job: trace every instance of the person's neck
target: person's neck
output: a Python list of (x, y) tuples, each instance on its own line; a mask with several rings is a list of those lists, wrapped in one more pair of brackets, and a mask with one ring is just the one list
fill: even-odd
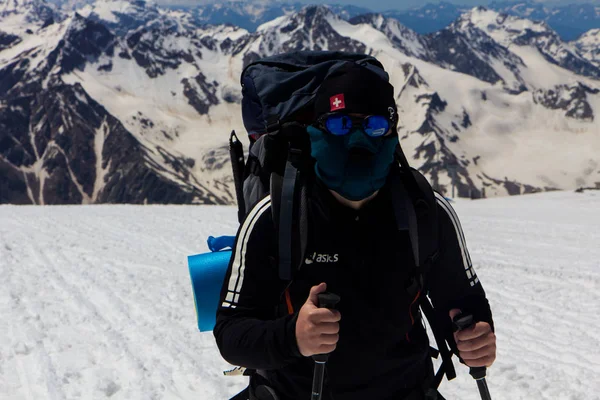
[(351, 208), (355, 210), (359, 210), (360, 209), (374, 198), (376, 197), (379, 191), (377, 191), (370, 196), (364, 199), (355, 201), (347, 199), (342, 196), (338, 193), (330, 189), (329, 190), (339, 203), (340, 202), (343, 205)]

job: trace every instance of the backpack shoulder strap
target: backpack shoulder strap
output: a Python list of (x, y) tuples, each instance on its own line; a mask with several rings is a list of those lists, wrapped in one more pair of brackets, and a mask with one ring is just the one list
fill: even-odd
[(425, 177), (425, 176), (415, 169), (411, 168), (412, 178), (416, 185), (418, 195), (414, 200), (417, 223), (419, 227), (418, 238), (420, 244), (419, 251), (420, 267), (424, 276), (428, 273), (431, 265), (437, 258), (439, 254), (438, 210), (437, 203), (433, 189)]
[(392, 172), (392, 192), (396, 221), (399, 230), (408, 230), (417, 270), (416, 274), (420, 284), (421, 294), (419, 304), (432, 330), (442, 362), (431, 383), (431, 390), (437, 390), (445, 374), (449, 381), (457, 376), (451, 359), (452, 354), (446, 343), (445, 333), (439, 325), (436, 313), (426, 293), (426, 279), (432, 265), (437, 259), (439, 252), (438, 219), (437, 203), (433, 189), (424, 176), (418, 171), (407, 166), (406, 158), (402, 155), (402, 159)]
[(452, 360), (452, 353), (447, 344), (446, 338), (444, 336), (444, 330), (439, 326), (437, 314), (436, 313), (431, 302), (427, 296), (422, 296), (419, 304), (430, 326), (436, 342), (439, 354), (441, 354), (442, 362), (431, 383), (431, 388), (436, 389), (438, 388), (445, 374), (448, 381), (453, 380), (456, 376), (456, 372)]
[(418, 270), (418, 274), (424, 277), (428, 273), (430, 265), (437, 258), (438, 246), (437, 206), (433, 190), (424, 176), (414, 168), (394, 166), (391, 175), (392, 182), (391, 187), (395, 216), (398, 230), (408, 230), (413, 252), (414, 260)]
[(243, 188), (245, 161), (244, 157), (243, 146), (236, 135), (234, 130), (230, 135), (229, 145), (230, 157), (232, 168), (235, 190), (238, 207), (238, 220), (241, 225), (246, 215), (246, 211)]
[[(270, 187), (272, 202), (273, 222), (274, 220), (279, 245), (278, 252), (279, 276), (281, 280), (292, 281), (294, 273), (302, 264), (306, 251), (308, 240), (308, 203), (307, 184), (311, 169), (305, 149), (302, 145), (297, 146), (291, 141), (283, 177), (276, 173), (271, 173)], [(298, 129), (302, 127), (289, 125), (288, 129)]]

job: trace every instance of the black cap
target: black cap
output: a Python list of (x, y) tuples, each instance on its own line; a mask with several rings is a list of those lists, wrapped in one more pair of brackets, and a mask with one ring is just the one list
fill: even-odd
[(394, 123), (397, 119), (397, 109), (394, 97), (394, 89), (391, 84), (376, 73), (356, 63), (348, 62), (326, 78), (317, 91), (314, 104), (315, 118), (330, 112), (339, 112), (386, 116)]

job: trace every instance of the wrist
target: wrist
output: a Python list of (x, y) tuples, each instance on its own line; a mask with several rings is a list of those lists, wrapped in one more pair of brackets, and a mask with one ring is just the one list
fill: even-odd
[(291, 315), (289, 320), (287, 329), (288, 333), (287, 337), (289, 338), (288, 344), (288, 348), (292, 356), (298, 358), (302, 358), (303, 356), (300, 351), (297, 340), (296, 330), (296, 326), (298, 318), (298, 313), (294, 313), (296, 314)]

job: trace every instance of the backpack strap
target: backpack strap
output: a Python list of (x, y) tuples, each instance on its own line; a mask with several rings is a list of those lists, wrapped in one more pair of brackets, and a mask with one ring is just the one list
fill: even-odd
[(246, 215), (246, 210), (243, 189), (243, 184), (245, 176), (245, 164), (243, 146), (237, 137), (234, 130), (232, 131), (230, 137), (229, 143), (230, 159), (232, 167), (235, 190), (238, 207), (238, 219), (241, 225)]
[(292, 281), (293, 273), (302, 265), (308, 242), (308, 200), (307, 181), (310, 171), (305, 144), (301, 138), (306, 136), (302, 125), (292, 123), (282, 126), (282, 130), (277, 134), (284, 135), (284, 140), (288, 140), (289, 145), (288, 154), (283, 177), (275, 173), (271, 174), (271, 190), (273, 218), (277, 231), (279, 247), (278, 259), (279, 263), (279, 276), (281, 280)]
[(452, 360), (452, 354), (446, 343), (442, 328), (438, 324), (437, 316), (430, 301), (427, 296), (422, 296), (420, 305), (430, 325), (440, 354), (442, 358), (442, 363), (435, 375), (431, 384), (431, 389), (437, 389), (439, 386), (445, 374), (449, 381), (456, 378), (456, 372)]
[(404, 231), (408, 230), (414, 259), (417, 269), (420, 269), (419, 235), (418, 234), (419, 230), (416, 212), (414, 207), (413, 200), (407, 191), (404, 183), (400, 174), (394, 174), (392, 177), (392, 183), (391, 188), (395, 217), (398, 230)]
[(293, 149), (290, 149), (290, 154), (286, 166), (282, 184), (282, 189), (280, 197), (278, 233), (279, 245), (279, 273), (280, 279), (288, 281), (292, 279), (292, 251), (293, 233), (294, 201), (296, 185), (298, 178), (298, 170), (291, 159), (296, 156)]
[(394, 166), (391, 174), (393, 203), (397, 226), (399, 230), (408, 230), (417, 271), (416, 273), (422, 295), (419, 304), (432, 329), (439, 353), (442, 358), (442, 363), (431, 382), (431, 393), (436, 393), (444, 374), (450, 381), (457, 376), (451, 359), (452, 354), (446, 342), (445, 334), (440, 325), (433, 307), (427, 295), (427, 276), (433, 264), (437, 259), (439, 254), (439, 244), (437, 202), (432, 188), (424, 176), (416, 170), (409, 167), (406, 158), (399, 147), (395, 156), (399, 164)]
[(437, 217), (437, 207), (434, 192), (424, 176), (413, 168), (394, 165), (390, 176), (391, 182), (391, 188), (395, 217), (398, 230), (408, 231), (418, 276), (421, 281), (421, 289), (423, 288), (424, 280), (430, 269), (431, 264), (436, 260), (439, 252)]

